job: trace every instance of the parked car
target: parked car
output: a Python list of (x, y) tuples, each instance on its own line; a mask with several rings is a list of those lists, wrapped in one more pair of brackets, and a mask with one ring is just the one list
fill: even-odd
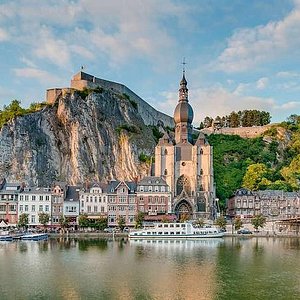
[(252, 231), (248, 230), (250, 229), (245, 228), (243, 229), (241, 229), (236, 232), (239, 234), (252, 234)]

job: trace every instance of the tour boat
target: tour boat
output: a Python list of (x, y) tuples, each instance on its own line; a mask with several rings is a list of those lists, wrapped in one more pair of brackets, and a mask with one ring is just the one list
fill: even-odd
[(190, 238), (188, 239), (211, 238), (219, 238), (224, 236), (224, 233), (219, 231), (217, 228), (210, 226), (206, 226), (199, 228), (194, 226), (190, 223), (157, 223), (153, 227), (145, 228), (141, 230), (134, 230), (129, 232), (129, 238), (138, 239), (152, 239), (156, 238), (161, 239), (168, 239), (173, 238), (177, 239), (181, 238), (185, 239)]
[(46, 233), (35, 233), (31, 234), (26, 234), (21, 237), (22, 240), (43, 240), (48, 239), (48, 234)]

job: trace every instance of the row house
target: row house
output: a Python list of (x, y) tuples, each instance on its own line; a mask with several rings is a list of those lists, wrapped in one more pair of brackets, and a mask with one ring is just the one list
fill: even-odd
[(80, 187), (78, 186), (68, 186), (66, 190), (66, 196), (63, 202), (63, 215), (67, 220), (69, 225), (74, 226), (78, 225), (77, 224), (77, 220), (80, 212), (80, 208), (79, 197)]
[(120, 217), (124, 218), (126, 226), (134, 226), (135, 221), (135, 217), (138, 211), (137, 209), (136, 192), (136, 182), (120, 181), (111, 181), (107, 188), (108, 206), (108, 226), (118, 226), (118, 221)]
[(80, 212), (81, 214), (85, 214), (87, 215), (89, 219), (98, 219), (104, 216), (107, 216), (108, 208), (107, 184), (94, 183), (89, 187), (87, 187), (79, 192), (80, 206)]
[(2, 219), (6, 221), (10, 225), (16, 225), (18, 222), (18, 196), (20, 192), (22, 192), (24, 185), (17, 183), (8, 183), (5, 178), (0, 181), (0, 219)]
[(158, 216), (157, 219), (158, 220), (161, 218), (159, 217), (172, 212), (171, 193), (169, 187), (164, 179), (160, 177), (149, 176), (144, 178), (138, 182), (137, 187), (137, 199), (138, 211), (145, 213), (145, 219), (147, 219), (147, 215), (150, 216)]
[[(33, 226), (40, 225), (39, 218), (39, 213), (45, 213), (51, 216), (52, 202), (52, 194), (50, 188), (36, 187), (24, 187), (24, 190), (19, 194), (18, 203), (18, 214), (19, 216), (24, 213), (28, 214), (28, 225)], [(49, 219), (48, 226), (51, 222), (51, 219)]]
[(279, 190), (250, 191), (243, 188), (236, 191), (234, 195), (228, 199), (227, 204), (227, 215), (231, 218), (238, 216), (244, 218), (251, 218), (256, 215), (261, 214), (268, 218), (273, 220), (278, 219), (285, 219), (300, 216), (300, 192), (287, 192)]
[(56, 183), (53, 185), (52, 192), (52, 204), (51, 221), (52, 225), (56, 226), (60, 226), (60, 220), (63, 216), (63, 205), (65, 197), (66, 197), (67, 185), (66, 183)]

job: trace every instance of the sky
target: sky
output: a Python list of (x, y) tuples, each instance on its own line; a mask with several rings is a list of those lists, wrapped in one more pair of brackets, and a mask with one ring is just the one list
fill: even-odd
[(194, 110), (194, 125), (198, 126), (205, 116), (223, 116), (233, 111), (248, 109), (256, 109), (268, 111), (272, 114), (272, 122), (284, 121), (290, 114), (300, 114), (300, 0), (254, 0), (250, 1), (236, 0), (126, 0), (97, 1), (93, 0), (47, 0), (0, 0), (0, 109), (14, 99), (19, 99), (26, 108), (31, 102), (45, 101), (45, 89), (55, 87), (68, 87), (72, 76), (84, 65), (84, 71), (97, 77), (123, 83), (157, 109), (172, 116), (178, 99), (179, 82), (182, 76), (182, 63), (184, 56), (186, 63), (186, 75), (189, 91), (189, 100)]

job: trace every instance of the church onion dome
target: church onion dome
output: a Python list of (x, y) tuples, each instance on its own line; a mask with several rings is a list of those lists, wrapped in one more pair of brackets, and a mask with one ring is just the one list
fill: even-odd
[(193, 120), (193, 110), (190, 104), (186, 101), (180, 101), (177, 105), (174, 112), (174, 120), (177, 125), (177, 123), (186, 122), (191, 124)]

